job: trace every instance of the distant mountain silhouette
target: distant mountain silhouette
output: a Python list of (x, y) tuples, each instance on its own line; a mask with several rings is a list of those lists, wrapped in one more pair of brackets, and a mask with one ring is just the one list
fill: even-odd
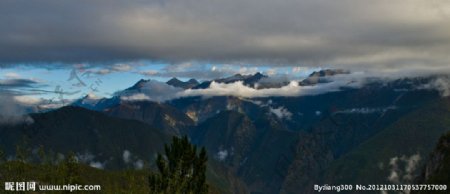
[(182, 81), (174, 77), (175, 78), (173, 78), (166, 82), (167, 84), (172, 86), (181, 88), (186, 89), (193, 88), (193, 87), (198, 85), (200, 83), (195, 79), (191, 79), (185, 82)]

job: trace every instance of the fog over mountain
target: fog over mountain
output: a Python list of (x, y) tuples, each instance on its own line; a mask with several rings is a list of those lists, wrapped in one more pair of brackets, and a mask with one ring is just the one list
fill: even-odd
[[(189, 87), (180, 86), (176, 88), (170, 81), (174, 80), (175, 78), (166, 83), (154, 80), (141, 80), (132, 87), (122, 91), (117, 92), (117, 96), (126, 101), (145, 101), (145, 100), (162, 102), (184, 97), (199, 96), (204, 98), (218, 96), (231, 96), (247, 98), (276, 97), (289, 97), (312, 96), (349, 89), (357, 89), (372, 83), (387, 83), (397, 80), (391, 77), (382, 79), (377, 77), (368, 77), (362, 73), (352, 73), (338, 74), (330, 73), (330, 75), (325, 74), (325, 72), (330, 72), (334, 70), (324, 70), (322, 71), (314, 72), (306, 78), (302, 80), (285, 80), (273, 79), (267, 84), (271, 77), (259, 73), (243, 76), (239, 74), (226, 78), (218, 79), (201, 83), (194, 83)], [(414, 85), (410, 85), (410, 90), (435, 90), (440, 92), (442, 96), (448, 96), (449, 86), (447, 76), (428, 77), (426, 82)], [(246, 81), (254, 78), (258, 77), (255, 82), (251, 82), (245, 83)], [(259, 85), (267, 85), (263, 89)], [(180, 81), (181, 84), (189, 83)], [(341, 70), (335, 70), (337, 73)], [(406, 88), (397, 88), (401, 90)]]

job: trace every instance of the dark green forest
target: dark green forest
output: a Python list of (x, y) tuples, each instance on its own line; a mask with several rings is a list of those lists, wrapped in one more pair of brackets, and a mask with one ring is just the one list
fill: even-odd
[[(134, 169), (116, 170), (105, 170), (94, 168), (79, 162), (74, 153), (68, 153), (63, 159), (59, 160), (51, 151), (46, 151), (42, 145), (38, 151), (38, 157), (33, 156), (30, 150), (22, 144), (17, 146), (16, 151), (16, 158), (7, 160), (3, 150), (0, 150), (0, 182), (23, 182), (34, 181), (38, 184), (61, 185), (71, 184), (86, 185), (101, 185), (101, 191), (77, 191), (74, 193), (151, 193), (166, 194), (170, 193), (191, 194), (221, 193), (217, 189), (206, 181), (207, 157), (205, 148), (199, 149), (190, 143), (186, 136), (182, 138), (173, 137), (172, 144), (166, 145), (164, 154), (159, 154), (156, 161), (157, 169), (153, 169), (148, 164), (144, 169), (138, 170)], [(69, 191), (52, 191), (52, 193), (69, 193)], [(40, 193), (37, 188), (36, 193)]]

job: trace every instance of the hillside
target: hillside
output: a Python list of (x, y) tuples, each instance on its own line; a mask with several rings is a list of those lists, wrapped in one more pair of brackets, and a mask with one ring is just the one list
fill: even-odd
[[(149, 193), (148, 178), (150, 170), (146, 168), (141, 170), (128, 169), (118, 170), (105, 170), (94, 168), (84, 164), (78, 163), (71, 166), (72, 170), (69, 174), (66, 164), (62, 163), (57, 165), (41, 164), (35, 164), (23, 163), (16, 161), (10, 161), (5, 163), (0, 163), (0, 181), (5, 182), (19, 182), (32, 180), (41, 184), (60, 185), (68, 184), (97, 185), (101, 185), (101, 191), (95, 191), (86, 192), (80, 191), (73, 191), (76, 193), (112, 193), (116, 194), (143, 193)], [(209, 190), (209, 194), (229, 193), (230, 191), (219, 188), (209, 181), (208, 180)], [(67, 191), (53, 191), (50, 193), (67, 193)], [(33, 192), (36, 193), (46, 193), (48, 192)], [(70, 176), (73, 181), (69, 181)]]
[[(420, 172), (420, 166), (424, 164), (439, 138), (443, 134), (450, 131), (450, 99), (443, 99), (436, 102), (432, 102), (424, 107), (405, 116), (365, 142), (352, 151), (336, 161), (329, 168), (324, 171), (324, 182), (333, 183), (387, 184), (390, 183), (412, 183), (414, 179)], [(409, 163), (412, 164), (407, 168), (402, 166)]]
[[(117, 168), (125, 166), (141, 165), (144, 161), (150, 161), (155, 153), (162, 150), (164, 143), (168, 141), (170, 136), (161, 131), (143, 123), (138, 121), (112, 118), (98, 112), (76, 107), (64, 107), (57, 110), (45, 113), (31, 115), (34, 122), (29, 125), (4, 126), (0, 128), (0, 143), (4, 148), (9, 156), (14, 155), (15, 145), (25, 144), (33, 150), (41, 146), (47, 149), (51, 149), (56, 155), (58, 153), (65, 154), (72, 151), (81, 156), (85, 157), (88, 163), (98, 164), (105, 168)], [(127, 151), (132, 159), (127, 163), (121, 156)]]
[[(143, 122), (107, 116), (103, 113), (89, 110), (82, 108), (69, 106), (49, 112), (30, 115), (34, 122), (30, 124), (6, 125), (0, 127), (0, 148), (5, 151), (4, 156), (10, 159), (17, 159), (18, 154), (27, 155), (31, 164), (26, 165), (33, 166), (42, 160), (39, 153), (41, 149), (47, 152), (46, 160), (53, 164), (59, 163), (70, 152), (74, 152), (76, 156), (85, 167), (86, 172), (80, 176), (89, 180), (93, 176), (103, 176), (111, 178), (113, 182), (101, 182), (112, 185), (109, 189), (116, 188), (115, 181), (134, 181), (134, 178), (129, 180), (121, 180), (128, 174), (113, 173), (118, 170), (129, 169), (131, 174), (139, 179), (143, 179), (144, 172), (138, 169), (154, 168), (155, 153), (162, 153), (164, 145), (170, 141), (171, 135), (162, 130), (153, 127)], [(238, 191), (234, 193), (245, 193), (245, 186), (232, 174), (228, 173), (228, 169), (224, 168), (210, 160), (207, 171), (207, 179), (221, 193), (229, 193), (231, 189)], [(42, 173), (40, 165), (37, 170), (29, 173)], [(88, 165), (98, 169), (87, 168)], [(137, 186), (138, 191), (142, 186)]]
[[(430, 156), (425, 165), (421, 170), (422, 171), (420, 175), (417, 179), (417, 183), (424, 184), (446, 184), (448, 188), (448, 183), (450, 183), (450, 132), (440, 137), (439, 141)], [(411, 192), (414, 193), (442, 193), (442, 191), (421, 191), (419, 192)]]
[(160, 103), (148, 101), (138, 101), (136, 102), (123, 102), (117, 105), (104, 110), (105, 113), (110, 116), (126, 119), (130, 119), (140, 121), (148, 124), (158, 129), (163, 131), (168, 134), (175, 135), (187, 134), (194, 123), (187, 115), (173, 107), (172, 106)]

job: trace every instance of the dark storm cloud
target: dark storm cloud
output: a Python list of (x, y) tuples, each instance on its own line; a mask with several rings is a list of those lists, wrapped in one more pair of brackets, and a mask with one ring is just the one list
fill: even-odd
[(22, 79), (18, 78), (16, 79), (0, 79), (0, 89), (9, 88), (18, 88), (31, 87), (35, 87), (39, 82), (33, 80), (27, 79)]
[(332, 65), (349, 69), (382, 69), (386, 71), (405, 69), (413, 71), (437, 71), (448, 70), (450, 59), (448, 52), (450, 48), (450, 2), (443, 0), (381, 0), (377, 1), (357, 0), (283, 0), (279, 1), (259, 0), (230, 1), (202, 0), (172, 0), (160, 1), (128, 0), (67, 1), (55, 0), (1, 0), (0, 5), (0, 61), (4, 64), (44, 61), (59, 62), (100, 62), (144, 59), (169, 61), (175, 63), (190, 61), (199, 61), (219, 63), (234, 63), (249, 62), (255, 64), (267, 63), (288, 65), (292, 64), (309, 66)]

